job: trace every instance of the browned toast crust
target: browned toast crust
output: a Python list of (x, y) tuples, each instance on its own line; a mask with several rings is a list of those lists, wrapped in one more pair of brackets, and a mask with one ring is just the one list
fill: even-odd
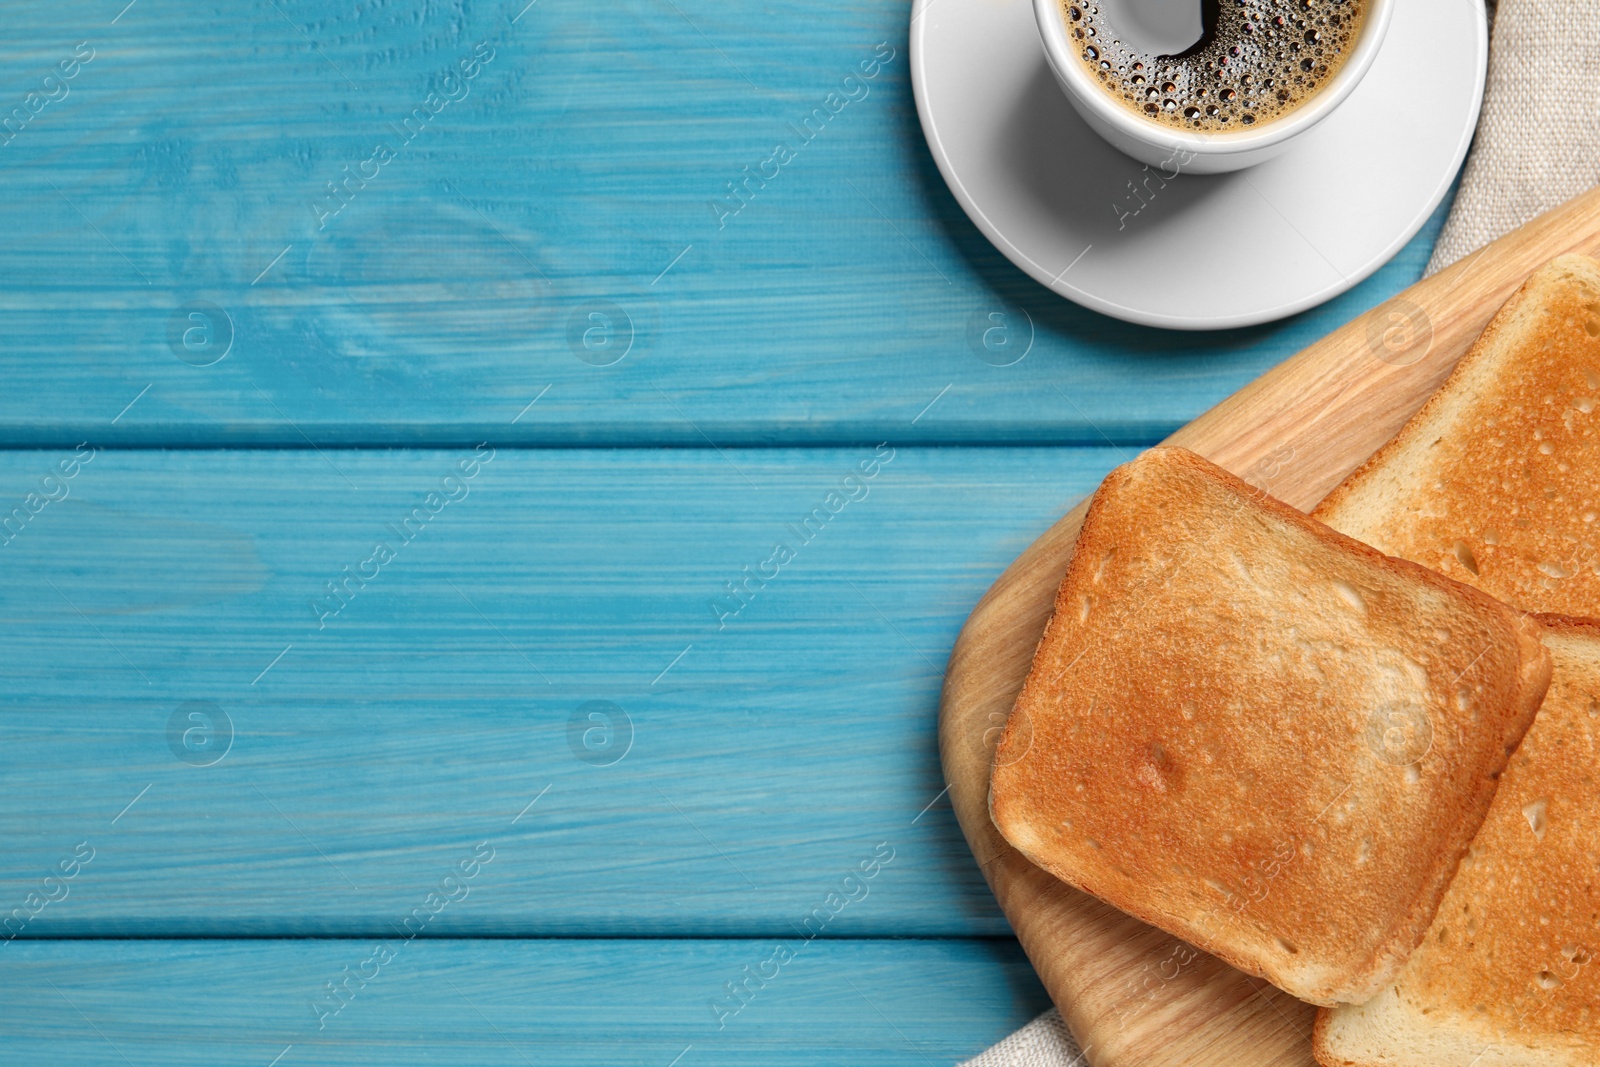
[(1392, 986), (1368, 1005), (1320, 1012), (1313, 1037), (1315, 1058), (1326, 1067), (1393, 1067), (1400, 1064), (1594, 1064), (1600, 1058), (1600, 834), (1600, 620), (1540, 614), (1553, 662), (1553, 678), (1540, 712), (1507, 766), (1487, 817), (1422, 942)]
[(1392, 976), (1424, 932), (1453, 871), (1489, 805), (1498, 773), (1538, 707), (1550, 668), (1535, 625), (1484, 594), (1344, 537), (1185, 450), (1159, 447), (1111, 473), (1092, 502), (1050, 622), (996, 752), (990, 812), (1007, 840), (1054, 875), (1307, 1000), (1325, 1004), (1364, 999)]
[(1415, 560), (1520, 608), (1582, 615), (1600, 612), (1600, 262), (1568, 254), (1537, 271), (1498, 312), (1443, 385), (1394, 438), (1352, 473), (1312, 512), (1315, 517), (1390, 554)]

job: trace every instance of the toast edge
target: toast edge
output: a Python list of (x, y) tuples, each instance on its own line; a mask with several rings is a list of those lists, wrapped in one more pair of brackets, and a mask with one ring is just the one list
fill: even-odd
[[(1318, 1067), (1395, 1067), (1399, 1064), (1416, 1062), (1427, 1050), (1415, 1047), (1397, 1047), (1390, 1053), (1358, 1051), (1353, 1057), (1337, 1050), (1338, 1032), (1349, 1021), (1349, 1015), (1341, 1020), (1340, 1014), (1381, 1012), (1405, 1019), (1411, 1018), (1411, 1012), (1400, 995), (1398, 984), (1378, 990), (1367, 1002), (1332, 1007), (1324, 1006), (1318, 1008), (1312, 1036), (1312, 1051)], [(1600, 642), (1600, 618), (1575, 616), (1555, 613), (1534, 613), (1522, 621), (1532, 620), (1538, 630), (1553, 634), (1580, 633)], [(1574, 1062), (1558, 1049), (1532, 1049), (1534, 1056), (1544, 1054), (1550, 1065), (1567, 1064)], [(1442, 1020), (1434, 1019), (1432, 1024), (1438, 1026)]]
[[(1347, 551), (1394, 572), (1411, 575), (1436, 589), (1462, 596), (1483, 610), (1509, 618), (1518, 643), (1519, 685), (1512, 700), (1517, 705), (1512, 738), (1493, 772), (1496, 778), (1533, 719), (1550, 679), (1550, 662), (1536, 624), (1490, 596), (1411, 561), (1392, 556), (1336, 530), (1185, 448), (1157, 445), (1109, 472), (1090, 500), (1073, 555), (1055, 595), (1051, 616), (1033, 653), (1028, 675), (1008, 716), (993, 757), (987, 803), (989, 817), (1003, 838), (1033, 863), (1061, 881), (1102, 900), (1106, 899), (1092, 880), (1066, 871), (1030, 847), (1026, 835), (1010, 833), (1011, 818), (1003, 802), (997, 805), (994, 786), (995, 772), (1012, 746), (1032, 741), (1019, 738), (1019, 724), (1027, 719), (1026, 705), (1035, 690), (1033, 669), (1042, 650), (1054, 634), (1071, 586), (1092, 554), (1077, 551), (1099, 534), (1109, 494), (1129, 481), (1131, 465), (1156, 457), (1210, 478), (1312, 534), (1326, 545)], [(1315, 1005), (1329, 1007), (1365, 1001), (1393, 979), (1422, 938), (1495, 794), (1493, 787), (1462, 807), (1460, 819), (1470, 829), (1456, 855), (1437, 866), (1411, 909), (1400, 917), (1363, 967), (1351, 971), (1346, 982), (1287, 991)], [(1240, 970), (1277, 984), (1284, 976), (1267, 973), (1259, 959), (1247, 957), (1192, 930), (1171, 931), (1164, 916), (1135, 904), (1118, 904), (1121, 910), (1145, 923), (1167, 931)]]
[(1512, 329), (1527, 304), (1534, 299), (1535, 291), (1561, 274), (1575, 271), (1584, 274), (1600, 288), (1600, 261), (1585, 255), (1569, 253), (1554, 258), (1530, 275), (1498, 309), (1482, 332), (1440, 385), (1394, 436), (1337, 484), (1309, 514), (1320, 521), (1329, 522), (1362, 491), (1369, 476), (1413, 444), (1416, 437), (1450, 415), (1450, 405), (1454, 399), (1453, 390), (1476, 371), (1479, 365), (1495, 349), (1501, 334)]

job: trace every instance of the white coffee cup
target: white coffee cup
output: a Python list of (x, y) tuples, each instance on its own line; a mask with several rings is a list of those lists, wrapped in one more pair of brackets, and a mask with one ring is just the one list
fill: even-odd
[[(1035, 13), (1049, 67), (1074, 108), (1103, 139), (1119, 150), (1141, 162), (1160, 166), (1174, 165), (1182, 172), (1200, 174), (1234, 171), (1259, 163), (1284, 150), (1294, 139), (1324, 119), (1347, 98), (1372, 64), (1388, 27), (1395, 0), (1366, 0), (1366, 12), (1361, 30), (1351, 52), (1330, 80), (1290, 113), (1254, 128), (1218, 132), (1186, 131), (1143, 118), (1111, 96), (1077, 54), (1078, 46), (1072, 42), (1061, 0), (1034, 0)], [(1125, 0), (1097, 0), (1111, 9)]]

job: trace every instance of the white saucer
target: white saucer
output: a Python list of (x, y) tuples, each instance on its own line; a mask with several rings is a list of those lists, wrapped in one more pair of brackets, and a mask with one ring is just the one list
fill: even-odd
[(1130, 322), (1179, 329), (1211, 329), (1267, 322), (1312, 307), (1352, 287), (1388, 260), (1416, 233), (1446, 194), (1467, 150), (1479, 114), (1488, 53), (1483, 0), (1405, 0), (1397, 5), (1381, 51), (1364, 79), (1337, 111), (1276, 159), (1231, 175), (1163, 177), (1103, 143), (1074, 112), (1046, 66), (1030, 0), (915, 0), (910, 35), (912, 78), (923, 131), (946, 182), (973, 221), (1005, 255), (1040, 283), (1084, 306)]

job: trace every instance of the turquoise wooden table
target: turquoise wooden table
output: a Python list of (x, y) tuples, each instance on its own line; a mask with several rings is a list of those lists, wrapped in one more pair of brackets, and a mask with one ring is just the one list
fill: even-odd
[(947, 1064), (975, 1052), (1047, 1007), (943, 801), (933, 725), (943, 663), (964, 615), (1007, 562), (1111, 468), (1303, 345), (1418, 278), (1442, 215), (1376, 276), (1327, 306), (1274, 326), (1200, 336), (1133, 328), (1071, 306), (1027, 280), (986, 243), (945, 190), (920, 136), (907, 76), (907, 5), (897, 0), (392, 2), (36, 0), (6, 5), (0, 81), (0, 305), (0, 715), (0, 1061), (87, 1064)]

